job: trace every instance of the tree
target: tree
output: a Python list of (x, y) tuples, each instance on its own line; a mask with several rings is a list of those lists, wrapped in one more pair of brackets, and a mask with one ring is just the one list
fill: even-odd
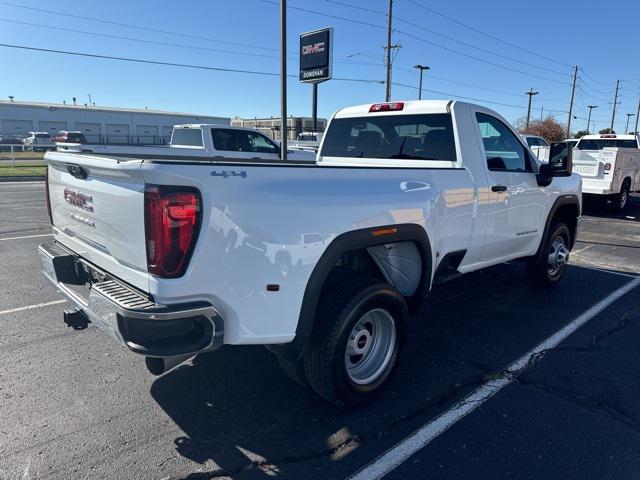
[(587, 134), (591, 133), (587, 130), (580, 130), (574, 134), (574, 138), (580, 138), (585, 135), (589, 135)]
[(598, 132), (600, 134), (615, 134), (615, 131), (608, 127), (604, 129), (603, 129)]
[(566, 126), (551, 116), (549, 116), (542, 120), (531, 120), (528, 127), (526, 127), (526, 118), (521, 118), (516, 122), (516, 126), (519, 132), (525, 134), (540, 136), (551, 142), (561, 141), (566, 138)]

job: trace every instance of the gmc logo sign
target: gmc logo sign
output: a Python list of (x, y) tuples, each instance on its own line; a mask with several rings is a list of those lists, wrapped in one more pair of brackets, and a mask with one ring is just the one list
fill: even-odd
[(311, 54), (324, 52), (325, 50), (325, 42), (321, 42), (311, 45), (307, 45), (302, 47), (302, 55), (306, 55)]
[(85, 194), (81, 192), (65, 188), (64, 193), (64, 201), (68, 204), (85, 211), (90, 212), (94, 212), (92, 196)]

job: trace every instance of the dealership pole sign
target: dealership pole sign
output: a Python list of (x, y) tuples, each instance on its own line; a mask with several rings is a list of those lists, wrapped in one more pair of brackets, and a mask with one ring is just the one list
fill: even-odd
[(308, 83), (319, 83), (330, 79), (332, 75), (332, 66), (333, 28), (326, 28), (318, 30), (300, 34), (300, 73), (299, 78), (301, 82)]

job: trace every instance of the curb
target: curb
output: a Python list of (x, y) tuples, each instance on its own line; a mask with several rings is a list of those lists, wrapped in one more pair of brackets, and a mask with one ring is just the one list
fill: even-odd
[(0, 176), (0, 182), (24, 182), (43, 181), (45, 180), (45, 176)]

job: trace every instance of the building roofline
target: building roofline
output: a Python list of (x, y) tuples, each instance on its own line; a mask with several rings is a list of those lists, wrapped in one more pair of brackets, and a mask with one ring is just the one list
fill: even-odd
[(201, 114), (180, 112), (166, 111), (161, 110), (145, 109), (123, 108), (99, 105), (92, 105), (76, 104), (78, 105), (46, 102), (22, 101), (16, 101), (0, 100), (0, 106), (5, 106), (28, 107), (39, 108), (56, 109), (76, 111), (111, 112), (127, 113), (148, 114), (173, 115), (191, 117), (214, 118), (230, 119), (230, 117)]

